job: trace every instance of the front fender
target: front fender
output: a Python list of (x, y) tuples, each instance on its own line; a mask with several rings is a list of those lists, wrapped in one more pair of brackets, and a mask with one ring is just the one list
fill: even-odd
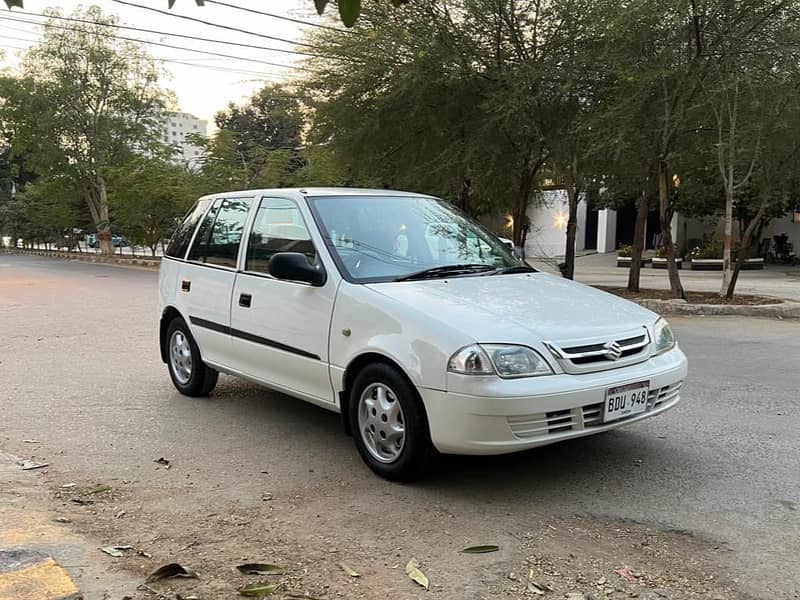
[(332, 319), (329, 343), (331, 369), (334, 388), (339, 392), (343, 390), (343, 376), (347, 367), (360, 356), (369, 353), (380, 355), (397, 364), (415, 386), (444, 390), (446, 385), (446, 372), (448, 359), (456, 350), (474, 341), (464, 333), (456, 331), (433, 316), (424, 314), (412, 307), (384, 295), (365, 286), (343, 282), (339, 289)]

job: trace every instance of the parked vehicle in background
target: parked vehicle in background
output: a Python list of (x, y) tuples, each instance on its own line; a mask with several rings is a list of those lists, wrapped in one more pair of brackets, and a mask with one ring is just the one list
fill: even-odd
[[(112, 245), (115, 247), (126, 247), (130, 245), (124, 235), (118, 234), (112, 234)], [(87, 244), (90, 248), (96, 248), (99, 246), (97, 236), (98, 235), (93, 233), (86, 236)]]
[[(772, 262), (789, 265), (795, 265), (800, 264), (800, 260), (794, 250), (793, 244), (789, 241), (789, 237), (787, 233), (783, 232), (779, 234), (773, 235), (772, 239), (773, 249), (768, 252), (768, 259)], [(771, 245), (767, 241), (767, 248)]]
[(405, 480), (419, 476), (433, 452), (499, 455), (609, 430), (662, 413), (678, 404), (688, 364), (665, 320), (636, 304), (569, 280), (536, 271), (487, 230), (437, 198), (402, 191), (334, 189), (233, 191), (201, 198), (174, 234), (161, 263), (159, 282), (160, 349), (174, 386), (184, 395), (203, 396), (212, 392), (220, 372), (236, 375), (342, 414), (343, 423), (368, 467), (386, 478)]

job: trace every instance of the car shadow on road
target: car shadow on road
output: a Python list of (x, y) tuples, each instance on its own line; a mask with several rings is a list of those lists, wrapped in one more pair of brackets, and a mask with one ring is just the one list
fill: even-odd
[[(610, 498), (626, 489), (654, 497), (686, 474), (683, 465), (697, 465), (697, 457), (691, 450), (658, 433), (649, 424), (635, 424), (630, 427), (510, 454), (491, 456), (440, 455), (432, 462), (427, 477), (410, 485), (433, 493), (485, 495), (496, 499), (524, 494), (528, 498), (593, 494)], [(269, 430), (291, 436), (296, 434), (314, 442), (306, 446), (306, 461), (329, 463), (331, 471), (347, 468), (341, 475), (348, 477), (356, 487), (374, 487), (376, 476), (360, 464), (352, 439), (343, 435), (340, 415), (281, 394), (265, 391), (249, 384), (239, 382), (224, 386), (217, 398), (226, 402), (225, 411), (242, 411), (239, 415), (227, 415), (232, 419), (265, 432)]]

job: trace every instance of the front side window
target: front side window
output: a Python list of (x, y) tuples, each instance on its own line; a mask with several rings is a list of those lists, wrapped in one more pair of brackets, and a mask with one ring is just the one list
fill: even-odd
[(429, 270), (435, 270), (430, 276), (453, 274), (458, 267), (463, 269), (457, 275), (500, 273), (519, 269), (533, 270), (514, 256), (510, 249), (484, 228), (442, 200), (425, 197), (391, 196), (334, 196), (309, 199), (323, 235), (340, 267), (352, 280), (360, 282), (397, 280)]
[(263, 198), (256, 213), (249, 239), (245, 267), (247, 271), (267, 273), (270, 257), (279, 252), (298, 252), (306, 255), (310, 263), (315, 263), (316, 253), (302, 216), (296, 203), (290, 199)]
[(184, 258), (196, 226), (203, 214), (210, 204), (210, 200), (199, 200), (187, 214), (181, 224), (173, 235), (165, 251), (165, 255), (170, 257), (183, 259)]
[(235, 268), (240, 244), (245, 223), (250, 208), (250, 199), (225, 199), (216, 201), (198, 230), (195, 242), (189, 255), (189, 260), (228, 267)]

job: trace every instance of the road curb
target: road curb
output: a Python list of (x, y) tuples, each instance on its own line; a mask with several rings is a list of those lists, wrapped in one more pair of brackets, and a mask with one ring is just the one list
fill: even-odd
[(81, 596), (78, 587), (63, 567), (49, 555), (36, 551), (21, 549), (0, 550), (0, 600), (40, 600), (44, 598), (55, 600), (75, 600)]
[(152, 268), (158, 268), (160, 265), (160, 258), (143, 258), (115, 256), (116, 257), (105, 257), (101, 255), (64, 252), (60, 251), (9, 249), (3, 249), (0, 253), (5, 254), (12, 254), (44, 257), (53, 259), (74, 260), (85, 262), (116, 265), (123, 266), (134, 266)]
[(713, 316), (720, 315), (776, 318), (787, 319), (800, 319), (800, 302), (787, 301), (783, 300), (779, 303), (766, 305), (741, 305), (719, 304), (694, 304), (678, 299), (663, 300), (659, 299), (631, 299), (635, 302), (653, 311), (663, 315), (680, 315)]

